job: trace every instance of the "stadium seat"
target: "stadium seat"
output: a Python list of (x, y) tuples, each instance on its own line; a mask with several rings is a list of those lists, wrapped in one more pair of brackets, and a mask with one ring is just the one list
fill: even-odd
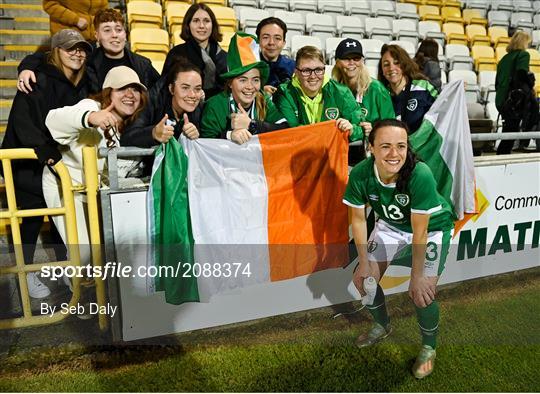
[(345, 15), (345, 5), (343, 0), (318, 0), (318, 12), (326, 14)]
[(409, 41), (416, 46), (419, 40), (419, 35), (417, 31), (416, 22), (410, 19), (396, 19), (392, 21), (393, 34), (395, 39), (403, 41)]
[(534, 0), (533, 4), (532, 5), (533, 8), (535, 13), (539, 13), (540, 11), (540, 0)]
[(540, 49), (540, 30), (534, 30), (532, 33), (532, 45), (538, 49)]
[(140, 51), (149, 52), (155, 52), (167, 54), (169, 50), (169, 36), (166, 30), (152, 28), (135, 28), (130, 31), (130, 39), (131, 49), (138, 54)]
[(502, 46), (506, 47), (509, 42), (510, 42), (510, 38), (508, 36), (508, 32), (506, 28), (501, 26), (492, 26), (488, 28), (488, 33), (490, 37), (492, 43), (494, 47)]
[(511, 13), (510, 26), (516, 29), (525, 30), (531, 33), (534, 27), (532, 17), (534, 16), (530, 13), (524, 12)]
[(365, 24), (364, 20), (356, 16), (351, 16), (337, 15), (336, 18), (336, 25), (337, 33), (340, 37), (347, 38), (347, 37), (354, 38), (360, 40), (365, 37)]
[(369, 73), (372, 78), (377, 79), (378, 75), (378, 66), (368, 65), (366, 65), (367, 70), (368, 68)]
[(470, 55), (469, 47), (461, 44), (447, 44), (445, 48), (445, 52), (446, 56), (449, 66), (449, 70), (473, 70), (473, 66), (474, 64), (473, 59)]
[(421, 20), (424, 21), (434, 21), (440, 23), (438, 24), (442, 23), (443, 19), (441, 15), (440, 14), (440, 8), (436, 6), (423, 4), (418, 7), (418, 12)]
[(165, 14), (166, 16), (169, 31), (172, 36), (175, 26), (180, 26), (181, 27), (185, 14), (190, 6), (190, 4), (181, 2), (170, 2), (167, 6)]
[(476, 24), (472, 24), (465, 27), (466, 34), (469, 41), (469, 46), (477, 45), (484, 45), (491, 46), (490, 38), (487, 34), (485, 27), (481, 25)]
[(430, 21), (420, 21), (418, 24), (418, 31), (421, 38), (432, 38), (438, 42), (444, 46), (446, 37), (444, 33), (441, 32), (441, 27), (438, 22)]
[(503, 10), (512, 12), (514, 8), (513, 5), (513, 0), (491, 0), (491, 9), (494, 10)]
[(467, 24), (478, 24), (483, 26), (486, 27), (488, 23), (487, 19), (483, 16), (482, 15), (481, 11), (477, 9), (464, 9), (462, 13), (464, 22)]
[(516, 12), (524, 12), (532, 14), (536, 11), (533, 8), (531, 1), (527, 0), (513, 0), (513, 11)]
[(360, 15), (364, 15), (368, 16), (371, 12), (370, 4), (368, 0), (345, 0), (345, 8), (348, 15), (352, 15), (356, 16)]
[(162, 9), (161, 5), (152, 1), (138, 0), (136, 1), (132, 1), (127, 4), (127, 16), (129, 28), (162, 28)]
[(495, 48), (496, 55), (496, 59), (497, 63), (507, 54), (506, 47), (507, 46), (499, 46)]
[(489, 7), (490, 7), (489, 0), (466, 0), (465, 5), (465, 9), (473, 9), (478, 10), (485, 16)]
[(289, 9), (289, 1), (287, 0), (259, 0), (259, 8), (269, 10), (281, 10), (288, 11)]
[(530, 58), (529, 67), (530, 71), (534, 73), (539, 73), (540, 71), (540, 53), (537, 49), (530, 48), (526, 51), (530, 54)]
[(371, 1), (370, 8), (371, 12), (371, 16), (376, 17), (384, 17), (392, 19), (396, 18), (396, 14), (395, 9), (394, 2), (387, 0), (378, 0), (376, 1)]
[(310, 12), (316, 13), (318, 7), (317, 0), (289, 0), (289, 9), (294, 12), (301, 12), (305, 13)]
[(165, 61), (156, 60), (152, 60), (151, 63), (154, 68), (160, 75), (162, 72)]
[(417, 8), (415, 4), (408, 3), (396, 2), (395, 6), (396, 8), (396, 17), (400, 19), (410, 19), (418, 22), (420, 18), (417, 12)]
[(476, 45), (471, 48), (471, 54), (473, 58), (475, 66), (475, 70), (479, 72), (483, 70), (496, 70), (496, 63), (495, 54), (493, 48), (488, 46), (480, 45)]
[(540, 72), (535, 72), (535, 88), (537, 97), (540, 98)]
[(440, 9), (441, 15), (442, 17), (444, 22), (454, 22), (463, 24), (464, 20), (461, 13), (461, 9), (457, 7), (452, 7), (444, 6)]
[(452, 44), (461, 44), (468, 45), (468, 38), (464, 33), (464, 28), (463, 24), (458, 23), (454, 22), (446, 22), (448, 23), (443, 23), (442, 28), (443, 33), (445, 33), (446, 37), (446, 42)]
[(457, 80), (462, 80), (465, 82), (466, 100), (469, 103), (475, 103), (479, 101), (480, 97), (480, 88), (477, 83), (477, 76), (475, 72), (470, 70), (451, 70), (448, 75), (448, 81), (451, 82)]
[(502, 27), (508, 28), (510, 23), (510, 13), (506, 11), (494, 10), (490, 10), (488, 13), (488, 22), (489, 26), (504, 26)]
[(495, 85), (496, 71), (480, 71), (478, 74), (478, 83), (480, 87), (482, 100), (485, 102), (493, 101), (494, 103), (495, 99)]
[(222, 32), (225, 31), (231, 31), (236, 32), (238, 23), (234, 9), (227, 7), (218, 5), (210, 4), (209, 6), (214, 13), (219, 23)]
[(249, 29), (255, 29), (258, 24), (261, 20), (266, 18), (270, 16), (269, 11), (256, 8), (241, 7), (239, 8), (238, 17), (240, 24), (240, 28), (245, 31)]
[(258, 6), (258, 1), (256, 0), (228, 0), (228, 6), (232, 8), (240, 7), (244, 7), (257, 8)]
[(380, 39), (384, 41), (388, 41), (392, 39), (392, 27), (390, 22), (388, 19), (380, 17), (378, 18), (367, 17), (365, 20), (365, 24), (366, 34), (369, 38), (374, 39)]
[(222, 41), (220, 42), (220, 46), (226, 51), (228, 51), (231, 39), (231, 38), (237, 33), (229, 31), (225, 31), (223, 32), (222, 33)]
[(371, 65), (378, 66), (379, 61), (381, 56), (380, 53), (381, 49), (384, 44), (383, 40), (375, 39), (365, 39), (361, 41), (363, 49), (365, 60), (365, 65)]
[[(223, 6), (227, 6), (227, 0), (198, 0), (197, 2), (201, 3), (212, 4)], [(232, 9), (232, 6), (231, 7)]]
[(332, 78), (332, 72), (334, 65), (330, 64), (332, 65), (325, 65), (325, 76), (329, 77), (327, 78)]
[(326, 58), (328, 63), (330, 64), (334, 64), (335, 62), (335, 50), (339, 44), (344, 39), (341, 37), (332, 37), (326, 39), (325, 47), (326, 49)]
[(305, 31), (305, 20), (304, 15), (300, 13), (296, 13), (288, 11), (281, 10), (277, 10), (274, 12), (274, 16), (284, 21), (287, 26), (288, 31), (286, 36), (287, 42), (286, 46), (290, 48), (291, 38), (297, 35), (304, 35)]
[(314, 46), (321, 49), (324, 55), (325, 52), (324, 46), (320, 39), (315, 36), (302, 36), (298, 35), (291, 38), (291, 54), (294, 59), (297, 51), (301, 48), (309, 45)]
[(314, 13), (308, 13), (305, 15), (306, 19), (306, 33), (309, 35), (314, 35), (319, 37), (324, 43), (326, 40), (326, 38), (334, 37), (336, 33), (335, 28), (335, 23), (333, 17), (330, 15)]
[(395, 40), (387, 43), (387, 44), (391, 45), (397, 45), (406, 50), (406, 51), (412, 59), (415, 56), (416, 52), (416, 46), (410, 42), (406, 41)]
[(486, 105), (486, 113), (489, 119), (491, 119), (493, 123), (494, 127), (493, 133), (494, 132), (499, 132), (500, 129), (502, 129), (502, 117), (500, 117), (498, 111), (494, 102), (488, 102)]

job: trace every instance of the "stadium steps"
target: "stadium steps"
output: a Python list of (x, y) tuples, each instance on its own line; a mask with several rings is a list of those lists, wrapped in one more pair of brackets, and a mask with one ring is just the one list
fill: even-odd
[(7, 3), (0, 4), (0, 15), (14, 18), (17, 17), (42, 17), (49, 18), (49, 15), (44, 11), (42, 7), (41, 2), (37, 3), (29, 4), (20, 4), (24, 1), (19, 0), (18, 2), (19, 4)]
[(15, 60), (22, 60), (25, 56), (30, 55), (38, 51), (46, 51), (50, 48), (45, 45), (0, 45), (0, 60), (6, 60), (4, 61)]
[(0, 79), (0, 99), (11, 99), (15, 96), (17, 89), (17, 80), (15, 79)]
[(18, 75), (17, 70), (17, 68), (20, 62), (18, 61), (0, 61), (0, 79), (17, 79)]
[(0, 31), (0, 35), (2, 38), (2, 43), (5, 45), (47, 45), (50, 40), (50, 30), (10, 30), (4, 29)]
[(12, 104), (12, 100), (8, 99), (0, 99), (0, 122), (5, 123), (6, 123), (9, 115), (10, 109)]

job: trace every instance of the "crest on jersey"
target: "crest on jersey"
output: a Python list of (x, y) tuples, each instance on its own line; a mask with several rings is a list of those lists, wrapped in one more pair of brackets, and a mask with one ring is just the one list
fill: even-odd
[(417, 99), (409, 99), (407, 103), (407, 109), (410, 111), (415, 111), (418, 105), (418, 103)]
[(368, 109), (366, 108), (361, 108), (361, 112), (363, 117), (366, 118), (368, 114)]
[(377, 201), (379, 200), (379, 196), (374, 194), (370, 194), (369, 197), (370, 200)]
[(367, 245), (367, 250), (369, 253), (373, 253), (377, 248), (378, 245), (377, 242), (373, 241), (369, 241)]
[(334, 120), (338, 119), (339, 115), (339, 109), (337, 108), (328, 108), (325, 110), (325, 114), (328, 119)]
[(404, 194), (396, 194), (395, 197), (396, 201), (402, 206), (404, 206), (408, 205), (410, 200), (408, 195)]

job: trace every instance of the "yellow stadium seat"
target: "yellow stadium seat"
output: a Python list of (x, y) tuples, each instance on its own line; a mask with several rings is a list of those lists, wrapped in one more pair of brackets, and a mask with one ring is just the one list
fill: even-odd
[(167, 19), (168, 27), (169, 32), (172, 34), (175, 27), (177, 26), (181, 26), (185, 15), (188, 9), (191, 5), (187, 3), (179, 2), (170, 2), (167, 6), (165, 14)]
[(506, 50), (506, 46), (499, 46), (495, 48), (496, 54), (496, 59), (497, 63), (505, 56), (507, 52)]
[(535, 73), (540, 72), (540, 55), (539, 51), (535, 49), (530, 48), (526, 50), (529, 52), (530, 56), (529, 68), (531, 72)]
[(172, 4), (188, 4), (188, 6), (190, 6), (192, 2), (191, 0), (162, 0), (162, 5), (164, 13), (167, 11), (169, 5)]
[[(169, 35), (167, 31), (161, 29), (143, 28), (136, 28), (131, 30), (130, 37), (131, 48), (135, 53), (146, 52), (152, 52), (164, 54), (166, 56), (169, 50)], [(157, 57), (151, 57), (154, 59)]]
[(440, 9), (441, 15), (442, 17), (444, 22), (454, 22), (463, 24), (464, 22), (461, 12), (460, 8), (456, 7), (452, 7), (444, 6)]
[(469, 41), (469, 45), (472, 47), (474, 45), (485, 45), (490, 46), (490, 39), (488, 35), (484, 26), (475, 24), (467, 25), (465, 29), (467, 37)]
[(409, 3), (413, 4), (418, 5), (422, 4), (422, 0), (400, 0), (400, 2)]
[(220, 45), (223, 50), (228, 51), (231, 39), (234, 35), (236, 33), (229, 31), (225, 31), (223, 32), (222, 33), (223, 37), (221, 42)]
[(227, 5), (227, 1), (225, 0), (197, 0), (196, 3), (200, 3), (213, 4), (225, 6)]
[(159, 74), (161, 74), (163, 69), (164, 63), (166, 61), (156, 60), (152, 60), (151, 62), (153, 67), (157, 70)]
[(536, 78), (535, 85), (536, 94), (540, 99), (540, 70), (539, 72), (535, 72), (535, 80)]
[(214, 13), (218, 21), (221, 28), (222, 32), (227, 31), (231, 31), (235, 32), (237, 29), (237, 25), (238, 25), (236, 17), (235, 12), (232, 8), (216, 5), (210, 4), (209, 6)]
[(476, 71), (482, 71), (487, 70), (492, 71), (496, 71), (496, 64), (495, 53), (492, 47), (483, 45), (474, 45), (471, 50), (471, 56), (473, 57)]
[(176, 25), (172, 30), (171, 35), (171, 44), (174, 46), (176, 46), (181, 44), (185, 42), (180, 36), (182, 30), (182, 26), (180, 25), (181, 26)]
[(162, 9), (161, 4), (152, 1), (140, 0), (135, 1), (130, 1), (127, 5), (127, 15), (130, 28), (153, 27), (161, 28), (162, 24)]
[(421, 3), (425, 5), (429, 5), (438, 7), (439, 9), (443, 4), (443, 0), (422, 0)]
[(488, 28), (488, 33), (490, 37), (491, 41), (492, 44), (497, 48), (500, 46), (506, 47), (510, 41), (510, 37), (509, 39), (508, 34), (507, 28), (499, 26), (492, 26)]
[(453, 7), (462, 8), (462, 4), (461, 1), (457, 0), (443, 0), (443, 3), (441, 3), (445, 6)]
[(463, 19), (466, 24), (478, 24), (483, 26), (486, 27), (488, 23), (487, 19), (483, 18), (480, 13), (477, 9), (464, 9), (462, 12)]
[(165, 62), (166, 58), (166, 54), (162, 52), (148, 51), (138, 51), (137, 53), (151, 60), (151, 62)]
[(442, 27), (442, 31), (446, 36), (446, 40), (447, 44), (457, 44), (468, 45), (468, 39), (465, 34), (463, 24), (458, 23), (454, 22), (446, 22), (448, 23), (443, 23)]
[(418, 12), (421, 20), (428, 20), (435, 21), (441, 23), (443, 19), (442, 18), (440, 14), (440, 10), (439, 7), (432, 5), (427, 5), (423, 4), (418, 7)]

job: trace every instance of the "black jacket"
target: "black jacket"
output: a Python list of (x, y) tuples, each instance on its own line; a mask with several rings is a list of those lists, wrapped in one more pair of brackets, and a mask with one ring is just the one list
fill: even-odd
[[(149, 101), (146, 107), (138, 116), (134, 122), (125, 129), (121, 137), (120, 146), (135, 146), (143, 148), (148, 148), (160, 144), (152, 138), (152, 129), (161, 121), (165, 114), (168, 114), (168, 119), (177, 121), (174, 130), (174, 137), (178, 139), (182, 131), (183, 123), (183, 119), (175, 119), (174, 113), (172, 107), (172, 96), (165, 84), (165, 78), (161, 78), (149, 92)], [(197, 128), (200, 132), (200, 125), (202, 110), (201, 105), (193, 112), (188, 114), (188, 118)]]
[[(88, 93), (91, 94), (101, 91), (105, 77), (109, 70), (103, 67), (105, 54), (103, 48), (99, 47), (94, 49), (87, 62), (86, 66), (86, 70), (88, 81)], [(136, 54), (125, 47), (125, 58), (127, 61), (124, 65), (133, 69), (138, 75), (142, 83), (149, 89), (153, 86), (160, 77), (159, 73), (154, 69), (149, 59), (143, 56)], [(18, 72), (25, 70), (35, 70), (41, 65), (46, 63), (46, 53), (41, 52), (37, 52), (33, 54), (26, 56), (21, 62), (18, 67)]]
[(45, 120), (49, 111), (56, 108), (74, 105), (87, 95), (87, 87), (85, 78), (75, 87), (56, 67), (49, 64), (42, 64), (36, 70), (37, 83), (30, 94), (19, 92), (15, 96), (9, 116), (5, 135), (1, 148), (5, 149), (12, 148), (34, 148), (39, 160), (18, 160), (13, 163), (13, 172), (17, 194), (17, 202), (23, 207), (38, 207), (43, 198), (41, 178), (44, 162), (51, 158), (59, 160), (61, 156), (58, 151), (57, 146), (45, 124)]
[[(175, 62), (182, 58), (199, 68), (202, 73), (203, 81), (205, 77), (204, 74), (205, 64), (202, 57), (200, 46), (193, 40), (189, 40), (184, 43), (174, 47), (169, 51), (164, 64), (162, 74), (165, 77), (172, 67)], [(210, 41), (210, 55), (216, 67), (215, 86), (209, 89), (205, 89), (205, 98), (206, 100), (224, 90), (224, 82), (220, 76), (222, 74), (227, 73), (227, 52), (221, 49), (221, 48), (215, 41)]]

